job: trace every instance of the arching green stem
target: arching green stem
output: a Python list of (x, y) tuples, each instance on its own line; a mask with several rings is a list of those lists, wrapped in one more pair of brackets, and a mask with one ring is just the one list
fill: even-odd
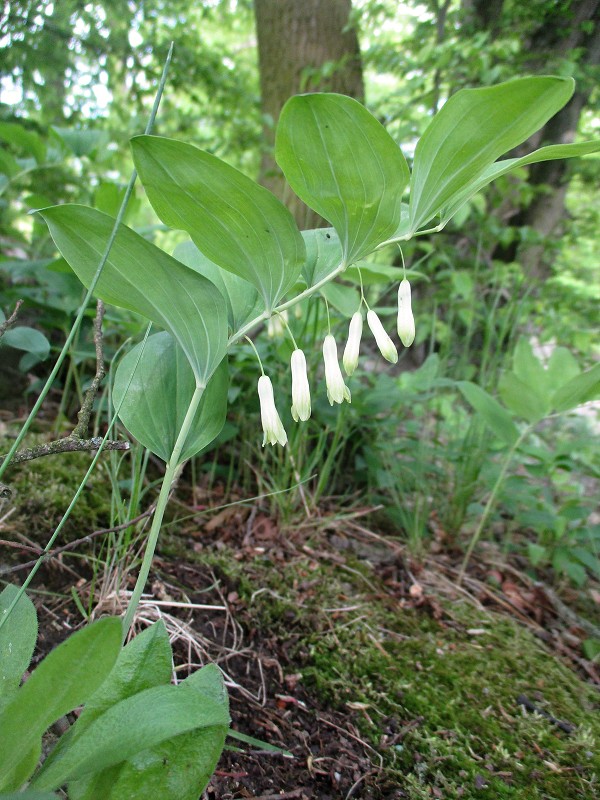
[(205, 388), (204, 386), (196, 386), (195, 390), (168, 463), (167, 463), (142, 562), (135, 586), (131, 596), (123, 622), (124, 641), (133, 622), (136, 611), (149, 575), (171, 489), (173, 484), (178, 476), (182, 464), (180, 457)]

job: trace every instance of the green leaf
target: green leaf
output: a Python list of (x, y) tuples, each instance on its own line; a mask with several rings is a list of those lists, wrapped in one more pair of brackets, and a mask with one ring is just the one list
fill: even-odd
[(524, 337), (520, 337), (517, 342), (513, 356), (513, 372), (523, 383), (533, 388), (539, 389), (541, 393), (546, 393), (549, 382), (548, 379), (548, 374), (542, 363), (535, 355), (529, 341)]
[[(0, 631), (0, 708), (5, 705), (5, 701), (19, 686), (23, 674), (29, 666), (37, 638), (38, 627), (36, 610), (32, 602), (26, 594), (22, 594), (19, 600), (6, 620)], [(18, 593), (18, 587), (11, 585), (7, 585), (0, 594), (0, 619), (5, 616), (9, 607)]]
[(519, 432), (507, 411), (491, 396), (480, 387), (470, 382), (462, 381), (457, 383), (458, 388), (469, 403), (493, 432), (508, 445), (513, 445), (519, 437)]
[(549, 359), (547, 368), (548, 378), (548, 384), (550, 388), (555, 390), (562, 386), (581, 373), (581, 370), (576, 360), (570, 351), (563, 347), (556, 347), (552, 352)]
[(5, 150), (0, 149), (0, 176), (3, 180), (0, 183), (0, 196), (10, 183), (9, 178), (19, 175), (22, 171), (22, 167), (19, 165), (18, 161), (14, 158)]
[(213, 726), (181, 734), (133, 756), (126, 762), (69, 784), (69, 800), (124, 800), (147, 800), (154, 797), (163, 800), (197, 800), (201, 796), (213, 773), (224, 746), (227, 730), (224, 726)]
[[(107, 302), (139, 313), (170, 331), (180, 344), (190, 363), (199, 384), (205, 385), (225, 355), (227, 343), (227, 314), (225, 301), (218, 290), (212, 283), (144, 239), (126, 226), (121, 225), (96, 288), (96, 294)], [(112, 218), (87, 207), (69, 204), (44, 209), (41, 213), (58, 248), (84, 285), (89, 286), (107, 245), (114, 223)]]
[(87, 700), (102, 683), (114, 665), (121, 647), (122, 626), (121, 619), (107, 618), (94, 623), (75, 633), (47, 656), (35, 670), (27, 682), (18, 690), (0, 715), (0, 789), (16, 790), (30, 776), (41, 751), (41, 736), (46, 729), (59, 718)]
[(582, 645), (582, 649), (586, 658), (589, 660), (597, 660), (600, 656), (600, 639), (590, 638), (583, 641)]
[(171, 227), (187, 231), (198, 248), (213, 262), (250, 282), (258, 289), (269, 312), (295, 283), (305, 258), (304, 244), (292, 215), (270, 192), (218, 158), (191, 145), (160, 137), (142, 135), (131, 139), (135, 164), (151, 204), (162, 221)]
[(84, 728), (112, 706), (121, 700), (157, 685), (169, 684), (172, 673), (172, 652), (169, 637), (164, 622), (159, 620), (136, 636), (122, 649), (115, 665), (108, 678), (86, 703), (84, 709), (75, 726), (83, 723)]
[(360, 303), (360, 295), (356, 288), (336, 283), (332, 281), (326, 284), (321, 288), (320, 293), (329, 303), (346, 317), (350, 317), (359, 309)]
[[(386, 264), (363, 260), (359, 262), (354, 266), (349, 268), (344, 274), (345, 279), (360, 285), (361, 281), (364, 286), (381, 284), (400, 283), (405, 274), (402, 267), (396, 267), (390, 264)], [(423, 276), (412, 269), (409, 274), (409, 278)]]
[[(125, 763), (119, 764), (70, 784), (69, 789), (70, 800), (96, 800), (99, 796), (106, 800), (121, 800), (126, 797), (130, 800), (145, 800), (149, 797), (161, 798), (161, 800), (197, 800), (213, 772), (224, 745), (226, 729), (211, 727), (185, 733), (135, 755)], [(228, 698), (221, 671), (215, 665), (209, 664), (185, 679), (182, 684), (203, 694), (228, 709)]]
[(206, 257), (192, 242), (188, 241), (177, 245), (174, 252), (174, 256), (187, 266), (210, 280), (219, 290), (223, 296), (227, 305), (229, 328), (234, 333), (244, 326), (247, 322), (260, 316), (265, 310), (263, 299), (253, 285), (233, 273), (223, 269)]
[(588, 549), (580, 546), (574, 546), (571, 551), (573, 556), (593, 573), (598, 578), (600, 578), (600, 561), (597, 556)]
[(546, 416), (550, 409), (549, 395), (542, 390), (537, 390), (530, 384), (523, 381), (512, 372), (506, 372), (501, 375), (498, 385), (498, 392), (504, 404), (516, 415), (532, 423), (538, 422)]
[(203, 729), (214, 729), (214, 736), (220, 738), (229, 725), (229, 716), (227, 708), (188, 686), (158, 686), (141, 692), (118, 703), (93, 722), (72, 744), (61, 758), (54, 760), (47, 770), (44, 766), (32, 782), (32, 787), (42, 789), (54, 789), (69, 781), (77, 780), (87, 775), (100, 772), (119, 763), (132, 759), (135, 755), (158, 745), (186, 732)]
[(576, 561), (572, 560), (571, 554), (569, 549), (565, 547), (558, 547), (554, 552), (552, 559), (552, 566), (557, 572), (561, 572), (565, 574), (578, 586), (582, 586), (587, 582), (588, 578), (585, 568), (581, 564)]
[(110, 137), (107, 131), (99, 129), (94, 130), (90, 129), (85, 130), (76, 128), (67, 128), (54, 126), (53, 129), (63, 142), (72, 152), (76, 157), (88, 156), (92, 156), (102, 148), (103, 150), (109, 142)]
[(342, 262), (342, 249), (340, 241), (334, 228), (322, 228), (303, 231), (302, 235), (306, 246), (306, 260), (301, 271), (308, 287), (311, 287), (331, 274)]
[(529, 560), (533, 566), (537, 566), (546, 561), (548, 553), (547, 548), (536, 543), (532, 542), (528, 542), (527, 545)]
[(275, 152), (276, 158), (294, 192), (309, 206), (330, 222), (339, 235), (344, 263), (348, 265), (367, 255), (396, 232), (401, 222), (402, 209), (401, 198), (409, 179), (409, 170), (401, 150), (380, 123), (357, 100), (338, 94), (315, 94), (290, 97), (282, 110), (277, 129)]
[(143, 631), (121, 650), (115, 666), (98, 690), (90, 697), (76, 722), (63, 734), (45, 762), (47, 769), (55, 759), (61, 757), (66, 748), (70, 747), (73, 740), (83, 733), (95, 719), (121, 700), (158, 685), (169, 684), (172, 672), (172, 653), (168, 634), (163, 621), (159, 621)]
[(214, 664), (209, 664), (194, 672), (183, 681), (181, 684), (194, 688), (194, 690), (204, 694), (220, 704), (224, 704), (227, 709), (229, 707), (227, 690), (224, 683), (222, 671)]
[(565, 105), (573, 93), (574, 85), (573, 79), (543, 76), (516, 79), (490, 87), (461, 90), (451, 97), (433, 119), (416, 147), (411, 185), (410, 204), (410, 228), (413, 233), (442, 211), (451, 198), (482, 175), (500, 156), (527, 139)]
[(46, 145), (40, 136), (33, 131), (27, 129), (20, 124), (8, 122), (0, 122), (0, 139), (11, 144), (25, 152), (34, 156), (35, 160), (39, 163), (43, 162), (46, 156)]
[(227, 735), (241, 742), (257, 748), (262, 751), (278, 753), (286, 757), (293, 758), (293, 754), (277, 746), (251, 736), (242, 733), (233, 729), (229, 729)]
[(50, 344), (46, 336), (36, 329), (26, 326), (17, 326), (6, 331), (0, 340), (2, 344), (34, 354), (38, 360), (45, 360), (48, 356), (50, 352)]
[[(120, 362), (116, 370), (113, 391), (114, 404), (124, 425), (142, 444), (165, 461), (169, 461), (195, 389), (195, 378), (184, 353), (169, 333), (160, 331), (134, 347)], [(212, 442), (224, 425), (227, 409), (228, 365), (226, 357), (208, 382), (180, 456), (180, 464), (190, 458)]]
[(552, 408), (557, 412), (563, 412), (571, 410), (581, 404), (597, 398), (600, 394), (600, 364), (596, 364), (593, 368), (577, 375), (554, 392), (551, 401)]
[(499, 177), (531, 164), (567, 158), (584, 156), (600, 150), (600, 141), (545, 146), (523, 157), (502, 160), (487, 167), (475, 180), (470, 182), (462, 189), (454, 194), (440, 212), (441, 218), (440, 225), (444, 226), (473, 196)]

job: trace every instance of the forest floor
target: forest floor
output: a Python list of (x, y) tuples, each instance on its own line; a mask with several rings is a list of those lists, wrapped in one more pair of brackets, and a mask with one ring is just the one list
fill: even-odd
[[(281, 528), (262, 503), (234, 506), (212, 515), (200, 510), (198, 497), (182, 484), (174, 510), (180, 521), (165, 530), (154, 566), (152, 581), (137, 618), (138, 629), (162, 617), (171, 635), (178, 678), (210, 660), (221, 665), (230, 690), (232, 728), (290, 752), (292, 757), (245, 746), (225, 751), (205, 795), (208, 800), (343, 799), (515, 798), (549, 800), (600, 798), (600, 680), (597, 664), (584, 659), (581, 648), (600, 606), (599, 588), (588, 585), (583, 593), (535, 582), (518, 563), (506, 564), (492, 547), (483, 545), (460, 586), (456, 584), (461, 555), (439, 546), (420, 558), (411, 557), (398, 539), (380, 534), (370, 525), (366, 507), (339, 508), (333, 499), (316, 514)], [(0, 514), (0, 567), (3, 580), (17, 580), (22, 573), (14, 569), (45, 543), (87, 455), (75, 454), (41, 459), (13, 470), (15, 496)], [(126, 598), (115, 595), (111, 571), (97, 571), (92, 577), (86, 552), (101, 560), (103, 534), (46, 562), (32, 593), (41, 619), (37, 660), (83, 622), (80, 607), (95, 606), (95, 614), (119, 611)], [(103, 526), (110, 488), (101, 470), (86, 489), (81, 509), (65, 530), (66, 542)]]

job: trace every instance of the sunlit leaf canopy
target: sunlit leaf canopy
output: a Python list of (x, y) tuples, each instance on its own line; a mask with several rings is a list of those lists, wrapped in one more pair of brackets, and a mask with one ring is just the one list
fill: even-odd
[(55, 125), (107, 125), (114, 131), (143, 131), (149, 107), (171, 41), (176, 42), (177, 56), (170, 71), (169, 90), (163, 101), (162, 133), (191, 130), (195, 141), (220, 151), (226, 150), (249, 168), (256, 168), (260, 131), (258, 75), (254, 41), (252, 4), (244, 0), (206, 0), (194, 4), (184, 0), (101, 0), (85, 3), (75, 0), (33, 0), (27, 3), (6, 3), (0, 14), (0, 31), (2, 35), (2, 98), (21, 116), (40, 119)]

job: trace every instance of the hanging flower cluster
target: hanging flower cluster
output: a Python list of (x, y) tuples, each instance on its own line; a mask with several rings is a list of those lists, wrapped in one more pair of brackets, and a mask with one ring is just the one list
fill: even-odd
[[(296, 346), (291, 355), (292, 399), (291, 413), (295, 422), (308, 420), (311, 414), (311, 400), (306, 361), (303, 351)], [(275, 405), (272, 381), (264, 374), (259, 378), (258, 385), (263, 433), (263, 448), (266, 443), (286, 445), (287, 435)], [(351, 393), (345, 382), (339, 365), (337, 345), (332, 333), (327, 333), (323, 343), (323, 354), (327, 395), (330, 404), (351, 402)], [(415, 325), (411, 304), (411, 287), (406, 277), (400, 284), (398, 292), (398, 307), (397, 330), (402, 344), (407, 348), (413, 343), (415, 336)], [(363, 327), (363, 317), (359, 307), (350, 320), (348, 339), (343, 353), (343, 364), (346, 375), (351, 376), (357, 368)], [(367, 306), (367, 322), (383, 357), (393, 365), (398, 362), (398, 352), (377, 314)], [(278, 315), (273, 323), (269, 322), (269, 336), (277, 335), (287, 328), (287, 318)], [(360, 302), (367, 304), (363, 296)]]

